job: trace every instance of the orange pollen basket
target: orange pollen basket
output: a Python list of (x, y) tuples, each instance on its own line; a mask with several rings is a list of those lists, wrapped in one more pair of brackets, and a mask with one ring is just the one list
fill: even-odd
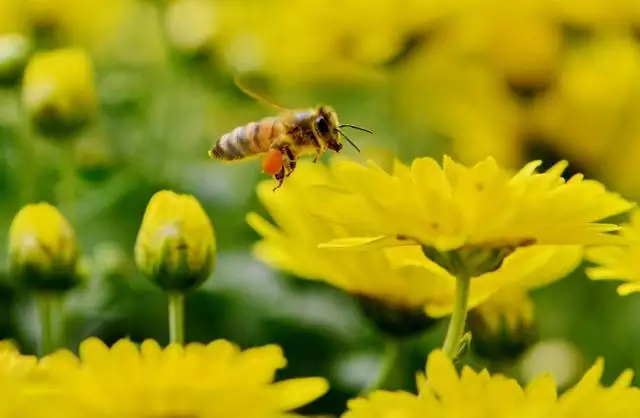
[(279, 172), (282, 167), (282, 153), (278, 150), (272, 150), (265, 156), (262, 162), (262, 171), (272, 176)]

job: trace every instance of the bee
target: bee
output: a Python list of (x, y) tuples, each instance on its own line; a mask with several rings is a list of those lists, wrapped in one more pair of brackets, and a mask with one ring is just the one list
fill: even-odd
[(313, 162), (317, 163), (327, 149), (338, 153), (343, 149), (342, 137), (360, 153), (359, 148), (341, 129), (347, 127), (373, 134), (370, 130), (350, 124), (340, 124), (335, 110), (329, 106), (319, 106), (315, 108), (298, 110), (288, 109), (270, 102), (245, 88), (236, 80), (236, 85), (246, 94), (262, 103), (279, 110), (279, 114), (240, 126), (221, 136), (208, 152), (210, 158), (227, 162), (243, 160), (267, 154), (262, 163), (263, 171), (273, 176), (277, 183), (273, 191), (281, 187), (285, 179), (291, 175), (295, 169), (298, 158), (303, 155), (314, 155)]

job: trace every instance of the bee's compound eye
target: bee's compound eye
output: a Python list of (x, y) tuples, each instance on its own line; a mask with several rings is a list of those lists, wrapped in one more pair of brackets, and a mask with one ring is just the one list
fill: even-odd
[(330, 133), (329, 124), (325, 117), (323, 116), (319, 116), (315, 121), (317, 129), (320, 134), (324, 136), (328, 135)]

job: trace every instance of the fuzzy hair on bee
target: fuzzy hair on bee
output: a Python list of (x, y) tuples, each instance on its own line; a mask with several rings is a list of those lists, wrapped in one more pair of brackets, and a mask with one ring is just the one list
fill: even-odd
[(241, 86), (236, 79), (236, 83), (242, 91), (261, 102), (277, 108), (281, 111), (277, 116), (267, 117), (261, 120), (237, 127), (219, 138), (207, 154), (213, 159), (228, 162), (238, 161), (275, 152), (281, 160), (275, 172), (266, 171), (273, 176), (277, 182), (274, 191), (281, 187), (285, 178), (289, 177), (295, 169), (298, 158), (303, 155), (314, 155), (313, 162), (317, 162), (327, 149), (339, 153), (343, 146), (341, 140), (343, 136), (359, 153), (359, 148), (342, 132), (341, 128), (348, 127), (372, 133), (372, 131), (353, 125), (339, 123), (337, 114), (334, 109), (329, 106), (319, 106), (315, 108), (299, 110), (290, 110), (267, 101), (261, 97)]

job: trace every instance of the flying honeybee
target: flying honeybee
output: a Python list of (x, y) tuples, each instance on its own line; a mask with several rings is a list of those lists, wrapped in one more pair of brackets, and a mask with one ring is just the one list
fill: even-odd
[(270, 102), (245, 88), (236, 79), (236, 83), (243, 92), (262, 103), (280, 110), (280, 114), (241, 126), (221, 136), (208, 153), (210, 158), (230, 162), (265, 155), (262, 166), (263, 170), (274, 177), (277, 183), (273, 191), (277, 190), (296, 168), (296, 160), (303, 155), (315, 155), (312, 162), (316, 163), (327, 149), (339, 153), (342, 149), (341, 137), (343, 137), (359, 152), (361, 151), (340, 129), (347, 127), (371, 133), (368, 129), (348, 124), (340, 124), (336, 113), (330, 106), (319, 106), (315, 108), (300, 110), (288, 109)]

